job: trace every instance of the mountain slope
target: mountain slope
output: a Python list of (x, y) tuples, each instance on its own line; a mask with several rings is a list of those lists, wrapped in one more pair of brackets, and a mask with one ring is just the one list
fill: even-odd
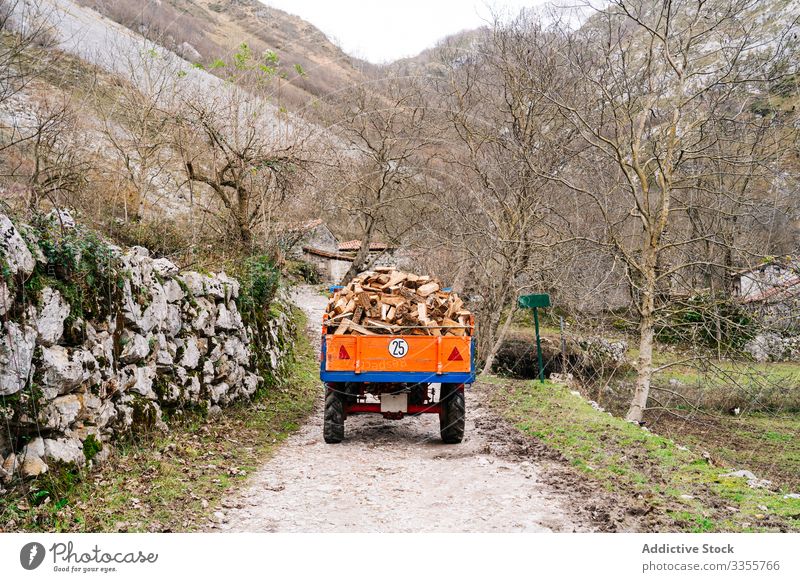
[(256, 0), (179, 0), (143, 3), (139, 0), (77, 0), (78, 4), (85, 6), (183, 56), (187, 60), (200, 65), (224, 78), (230, 66), (234, 54), (245, 42), (254, 55), (262, 55), (267, 51), (274, 51), (279, 58), (278, 73), (285, 81), (279, 100), (291, 108), (304, 105), (312, 98), (338, 91), (361, 80), (360, 64), (342, 51), (317, 28), (298, 17), (264, 5)]

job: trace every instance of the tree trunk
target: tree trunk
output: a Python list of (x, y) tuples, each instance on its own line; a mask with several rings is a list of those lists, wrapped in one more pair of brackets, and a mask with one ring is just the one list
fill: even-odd
[(637, 368), (637, 376), (634, 394), (626, 416), (627, 421), (641, 422), (648, 400), (653, 371), (653, 351), (655, 319), (654, 314), (654, 297), (656, 282), (656, 251), (652, 247), (649, 251), (650, 257), (645, 260), (645, 285), (641, 296), (639, 333), (640, 331), (639, 354)]
[(235, 211), (235, 215), (241, 243), (246, 247), (251, 247), (253, 240), (251, 226), (250, 227), (249, 194), (243, 188), (238, 193), (237, 205)]
[(512, 320), (517, 308), (513, 306), (500, 331), (497, 338), (489, 352), (483, 366), (482, 373), (490, 373), (492, 368), (495, 357), (506, 336)]
[(370, 218), (365, 229), (360, 246), (352, 263), (351, 266), (341, 281), (340, 285), (347, 285), (362, 269), (367, 260), (369, 254), (371, 243), (374, 221)]

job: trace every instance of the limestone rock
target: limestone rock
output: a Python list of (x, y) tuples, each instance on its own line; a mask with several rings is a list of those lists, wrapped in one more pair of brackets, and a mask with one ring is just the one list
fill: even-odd
[(162, 328), (165, 334), (169, 337), (174, 337), (178, 335), (183, 327), (183, 323), (181, 309), (176, 305), (170, 305), (167, 306)]
[(152, 264), (153, 270), (160, 276), (164, 278), (173, 276), (178, 274), (179, 270), (177, 266), (166, 258), (160, 258), (154, 260)]
[(28, 478), (36, 477), (45, 473), (48, 471), (48, 465), (39, 457), (32, 456), (30, 457), (26, 457), (23, 461), (20, 468), (20, 473), (23, 477)]
[(21, 325), (15, 322), (7, 322), (4, 326), (0, 324), (0, 395), (5, 396), (13, 394), (21, 390), (25, 386), (31, 371), (37, 333), (33, 327)]
[(190, 402), (195, 403), (199, 402), (199, 397), (201, 390), (201, 384), (199, 378), (196, 376), (192, 376), (188, 378), (186, 386), (186, 394)]
[(229, 309), (225, 304), (219, 304), (217, 316), (215, 325), (218, 330), (227, 331), (235, 331), (244, 328), (240, 314), (233, 303)]
[(227, 339), (224, 345), (224, 352), (238, 363), (242, 365), (248, 365), (250, 357), (248, 347), (238, 338), (234, 336)]
[(21, 272), (26, 275), (30, 274), (35, 268), (35, 259), (21, 235), (9, 218), (5, 214), (0, 214), (0, 255), (5, 261), (12, 274), (16, 274)]
[(124, 346), (120, 355), (120, 361), (125, 364), (130, 364), (137, 363), (145, 359), (150, 352), (150, 348), (148, 340), (141, 335), (126, 330), (122, 335), (122, 342)]
[(192, 323), (192, 328), (197, 331), (209, 337), (214, 335), (216, 317), (217, 313), (215, 304), (204, 298), (197, 298), (197, 316)]
[(5, 280), (0, 278), (0, 318), (4, 315), (11, 309), (12, 303), (12, 298), (9, 290)]
[(96, 425), (101, 429), (112, 423), (117, 417), (117, 409), (113, 402), (109, 401), (104, 402), (99, 409), (99, 410), (95, 419)]
[(41, 437), (37, 437), (25, 445), (20, 453), (24, 457), (43, 457), (45, 453), (44, 441)]
[(65, 229), (74, 229), (76, 226), (76, 222), (67, 208), (52, 209), (45, 217), (52, 223)]
[(59, 291), (46, 287), (42, 292), (40, 307), (37, 323), (38, 340), (41, 345), (47, 346), (51, 346), (60, 340), (64, 331), (64, 323), (70, 312), (70, 306), (64, 299)]
[(261, 378), (257, 375), (249, 372), (247, 372), (243, 381), (243, 391), (246, 396), (250, 397), (256, 392), (258, 385), (261, 381)]
[(189, 369), (193, 369), (197, 367), (199, 363), (201, 355), (197, 343), (197, 338), (194, 336), (190, 336), (185, 340), (184, 350), (180, 362), (180, 366)]
[(76, 394), (69, 394), (54, 399), (42, 412), (44, 423), (47, 428), (57, 430), (62, 432), (68, 429), (77, 418), (81, 410), (82, 406), (81, 399)]
[(135, 392), (147, 398), (155, 400), (156, 396), (152, 386), (156, 374), (156, 370), (155, 366), (141, 366), (129, 365), (122, 369), (120, 373), (123, 378), (122, 385), (125, 391)]
[(86, 460), (83, 451), (83, 447), (80, 440), (73, 438), (59, 438), (57, 439), (44, 439), (44, 446), (45, 451), (44, 460), (79, 466), (85, 465)]
[(752, 356), (757, 362), (780, 361), (787, 359), (790, 351), (787, 347), (786, 342), (779, 334), (771, 332), (765, 332), (758, 335), (751, 340), (744, 346), (744, 350)]
[(179, 283), (174, 279), (170, 279), (164, 282), (163, 286), (166, 298), (169, 303), (178, 303), (184, 299), (185, 294)]
[(746, 479), (748, 486), (753, 489), (762, 488), (768, 488), (772, 485), (771, 481), (759, 478), (749, 470), (737, 470), (724, 474), (720, 474), (719, 477), (729, 477)]
[(89, 379), (91, 370), (95, 369), (97, 364), (90, 352), (82, 348), (70, 349), (57, 345), (42, 348), (42, 361), (41, 366), (42, 372), (41, 383), (44, 395), (47, 399), (52, 399), (61, 394), (65, 394), (75, 389), (85, 381)]
[(202, 56), (193, 45), (185, 41), (178, 46), (176, 50), (177, 54), (187, 61), (195, 63), (200, 62), (203, 58)]
[(189, 271), (181, 273), (180, 279), (191, 294), (196, 297), (202, 296), (206, 294), (205, 287), (205, 276), (195, 272)]
[(2, 464), (2, 468), (9, 476), (13, 476), (13, 474), (18, 470), (18, 464), (17, 455), (12, 451), (5, 459)]
[(224, 292), (224, 299), (226, 303), (230, 303), (234, 299), (238, 298), (240, 290), (240, 284), (238, 280), (230, 277), (225, 273), (221, 272), (216, 277), (218, 281), (222, 284)]

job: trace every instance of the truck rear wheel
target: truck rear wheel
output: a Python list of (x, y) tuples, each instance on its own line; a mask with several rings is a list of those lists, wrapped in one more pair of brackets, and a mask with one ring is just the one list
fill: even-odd
[(325, 443), (340, 443), (344, 437), (344, 406), (343, 399), (339, 392), (329, 389), (326, 394), (324, 414), (324, 420), (323, 435)]
[(441, 407), (440, 420), (440, 434), (443, 442), (447, 444), (457, 444), (463, 441), (465, 425), (465, 402), (463, 389), (460, 389), (458, 384), (442, 384), (441, 388), (440, 403)]

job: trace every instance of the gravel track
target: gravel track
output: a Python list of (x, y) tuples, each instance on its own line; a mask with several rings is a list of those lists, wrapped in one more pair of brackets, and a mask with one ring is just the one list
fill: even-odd
[[(328, 446), (322, 439), (322, 389), (315, 411), (299, 431), (290, 437), (252, 477), (242, 491), (226, 501), (224, 516), (217, 515), (213, 530), (245, 532), (508, 532), (585, 531), (592, 528), (569, 507), (568, 495), (543, 480), (543, 468), (519, 454), (513, 454), (514, 440), (501, 428), (503, 424), (480, 400), (480, 390), (469, 389), (466, 394), (467, 417), (465, 439), (460, 445), (443, 445), (439, 439), (438, 417), (430, 414), (394, 422), (373, 414), (347, 418), (345, 442)], [(313, 287), (303, 286), (294, 290), (294, 300), (308, 315), (310, 337), (319, 344), (319, 324), (327, 300)]]

